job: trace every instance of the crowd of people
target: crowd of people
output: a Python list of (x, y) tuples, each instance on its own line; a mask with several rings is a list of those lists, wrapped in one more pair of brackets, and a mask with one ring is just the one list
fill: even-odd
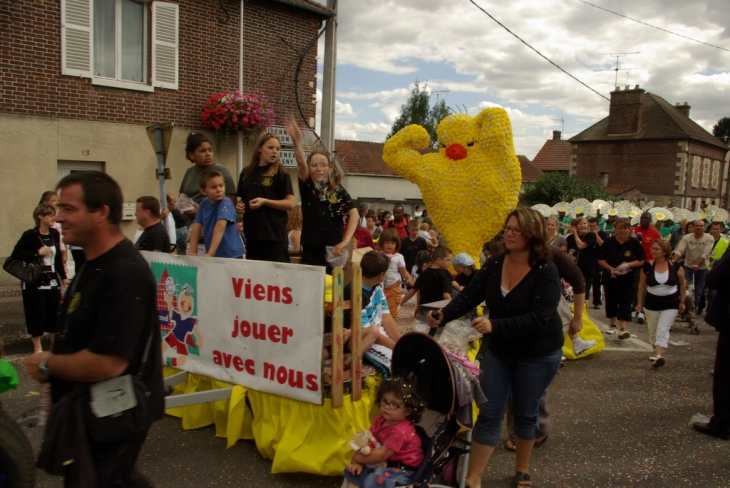
[[(416, 296), (416, 312), (430, 327), (432, 333), (484, 302), (489, 314), (477, 316), (470, 324), (481, 336), (479, 385), (489, 400), (479, 411), (466, 481), (470, 488), (481, 486), (481, 476), (500, 439), (501, 424), (509, 405), (512, 435), (509, 449), (517, 451), (514, 486), (531, 486), (529, 465), (531, 449), (547, 439), (547, 390), (561, 364), (564, 333), (568, 333), (576, 356), (584, 354), (596, 344), (580, 338), (584, 301), (604, 310), (612, 334), (622, 341), (630, 339), (629, 325), (635, 318), (648, 326), (654, 368), (665, 366), (670, 328), (679, 314), (699, 315), (706, 307), (706, 321), (720, 331), (714, 377), (715, 414), (709, 424), (695, 424), (697, 431), (723, 438), (730, 436), (729, 334), (730, 262), (724, 223), (699, 221), (678, 224), (666, 238), (652, 226), (652, 214), (644, 213), (635, 227), (626, 218), (544, 216), (523, 206), (510, 212), (500, 233), (484, 245), (479, 268), (473, 255), (452, 252), (428, 215), (419, 205), (410, 216), (400, 204), (389, 210), (355, 206), (328, 152), (316, 149), (305, 158), (299, 129), (289, 121), (284, 124), (295, 148), (300, 203), (295, 202), (292, 181), (280, 161), (281, 141), (275, 134), (264, 134), (256, 141), (251, 162), (239, 175), (237, 188), (227, 168), (214, 162), (212, 144), (203, 133), (190, 133), (184, 154), (192, 164), (183, 177), (178, 195), (167, 194), (165, 210), (155, 196), (139, 196), (135, 214), (139, 228), (132, 243), (120, 231), (122, 200), (120, 185), (102, 172), (78, 172), (60, 180), (56, 191), (45, 192), (32, 214), (36, 225), (22, 235), (12, 254), (17, 259), (42, 261), (43, 275), (38, 284), (22, 284), (27, 327), (36, 352), (27, 359), (28, 372), (41, 383), (50, 382), (54, 404), (71, 406), (82, 397), (73, 394), (84, 385), (126, 376), (139, 378), (149, 393), (143, 401), (149, 406), (143, 427), (122, 439), (84, 438), (89, 461), (62, 468), (68, 486), (82, 486), (92, 465), (100, 486), (151, 486), (133, 468), (150, 424), (162, 415), (163, 400), (160, 355), (147, 353), (160, 347), (153, 276), (138, 250), (179, 253), (193, 256), (287, 262), (296, 255), (302, 264), (325, 267), (328, 273), (349, 246), (371, 248), (361, 259), (363, 279), (362, 342), (366, 357), (388, 377), (391, 353), (401, 334), (394, 320), (404, 303)], [(376, 398), (381, 411), (370, 430), (382, 445), (369, 456), (356, 454), (345, 470), (349, 486), (370, 486), (374, 477), (403, 468), (405, 480), (424, 456), (411, 431), (424, 407), (410, 383), (384, 380)], [(76, 276), (70, 284), (65, 271), (69, 248), (83, 251), (76, 262)], [(572, 289), (573, 311), (563, 314), (566, 285)], [(419, 312), (420, 306), (446, 300), (448, 304), (428, 313)], [(40, 337), (52, 333), (52, 352), (42, 351)], [(389, 463), (386, 471), (368, 468), (369, 463)], [(50, 415), (48, 432), (55, 433), (57, 417)], [(691, 302), (687, 284), (693, 283)]]

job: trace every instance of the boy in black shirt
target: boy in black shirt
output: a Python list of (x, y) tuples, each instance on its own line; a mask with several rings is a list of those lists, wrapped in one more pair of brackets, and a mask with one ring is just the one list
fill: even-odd
[(404, 257), (406, 265), (406, 270), (410, 273), (415, 263), (418, 252), (423, 250), (428, 251), (428, 246), (426, 240), (419, 236), (420, 224), (420, 220), (414, 219), (408, 222), (408, 237), (402, 239), (400, 252)]
[(432, 255), (433, 263), (430, 268), (420, 274), (413, 287), (402, 299), (401, 305), (405, 303), (412, 298), (414, 294), (418, 293), (418, 305), (430, 303), (451, 298), (450, 291), (452, 287), (452, 277), (448, 270), (451, 263), (452, 253), (446, 246), (437, 246)]

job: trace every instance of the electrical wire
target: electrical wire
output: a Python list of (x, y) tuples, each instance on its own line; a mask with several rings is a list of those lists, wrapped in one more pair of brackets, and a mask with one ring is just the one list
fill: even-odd
[(472, 4), (488, 16), (496, 23), (526, 46), (555, 67), (591, 91), (610, 102), (610, 99), (588, 85), (584, 82), (573, 75), (544, 55), (512, 31), (498, 20), (482, 7), (473, 0), (469, 0)]
[[(546, 60), (555, 67), (594, 93), (611, 102), (609, 98), (594, 89), (576, 77), (571, 74), (548, 58), (541, 53), (535, 48), (525, 41), (499, 21), (482, 7), (476, 4), (474, 0), (468, 0), (474, 5), (509, 33), (541, 57)], [(655, 125), (680, 134), (692, 140), (696, 140), (696, 138), (688, 134), (684, 131), (661, 123), (651, 122)], [(638, 117), (638, 114), (625, 106), (617, 105), (612, 105), (616, 108), (622, 111)]]
[(638, 23), (664, 32), (670, 34), (695, 42), (711, 47), (725, 51), (730, 52), (730, 50), (720, 46), (718, 46), (702, 41), (671, 31), (627, 16), (621, 14), (610, 10), (600, 6), (590, 3), (584, 0), (577, 0), (580, 2), (590, 6), (604, 11), (612, 14)]

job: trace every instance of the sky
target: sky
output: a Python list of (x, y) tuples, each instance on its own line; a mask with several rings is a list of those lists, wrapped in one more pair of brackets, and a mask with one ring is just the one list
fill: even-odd
[[(512, 121), (516, 153), (533, 158), (554, 130), (563, 130), (563, 139), (568, 139), (608, 115), (608, 101), (558, 70), (494, 22), (468, 0), (347, 0), (339, 2), (338, 21), (336, 104), (336, 139), (383, 142), (417, 81), (431, 93), (432, 104), (442, 98), (453, 111), (476, 116), (484, 107), (505, 107)], [(473, 0), (550, 60), (607, 98), (614, 88), (616, 57), (609, 53), (637, 53), (619, 57), (618, 86), (637, 85), (673, 104), (688, 102), (691, 107), (690, 117), (707, 130), (721, 118), (730, 115), (730, 26), (729, 0), (630, 0), (596, 0), (589, 2), (621, 14), (725, 49), (712, 48), (617, 16), (575, 0)], [(321, 74), (324, 51), (322, 35), (318, 52)]]

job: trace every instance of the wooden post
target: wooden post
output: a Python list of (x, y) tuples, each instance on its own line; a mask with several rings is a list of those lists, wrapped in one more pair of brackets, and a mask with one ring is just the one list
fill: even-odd
[(332, 328), (332, 371), (331, 400), (333, 408), (340, 407), (343, 403), (343, 306), (343, 293), (344, 289), (342, 268), (338, 267), (333, 269), (332, 275), (333, 281), (333, 305)]
[(362, 338), (361, 329), (362, 303), (362, 270), (358, 264), (352, 263), (351, 302), (351, 361), (351, 401), (360, 400), (362, 395), (362, 357), (363, 355), (361, 342)]

